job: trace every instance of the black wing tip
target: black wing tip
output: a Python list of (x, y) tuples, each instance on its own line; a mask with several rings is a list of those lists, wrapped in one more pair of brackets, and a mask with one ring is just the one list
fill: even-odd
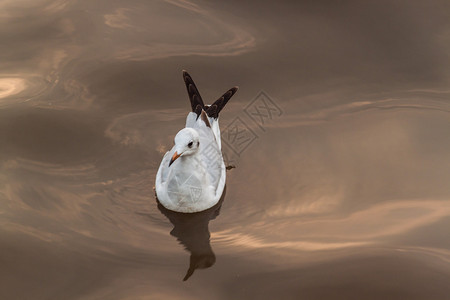
[[(190, 99), (192, 112), (193, 112), (197, 113), (197, 119), (201, 111), (201, 109), (204, 109), (204, 104), (199, 92), (192, 78), (186, 70), (182, 70), (183, 75), (183, 79)], [(200, 110), (197, 108), (200, 107)]]
[(198, 104), (195, 108), (194, 110), (193, 108), (193, 112), (196, 113), (197, 117), (197, 120), (203, 110), (203, 107), (202, 106)]
[(217, 100), (208, 108), (206, 110), (207, 115), (212, 118), (217, 119), (219, 116), (219, 114), (224, 107), (230, 99), (237, 91), (239, 87), (237, 86), (236, 86), (228, 90)]
[(236, 93), (239, 88), (237, 85), (228, 90), (217, 100), (211, 106), (207, 106), (204, 104), (199, 92), (192, 78), (188, 72), (184, 68), (182, 71), (183, 77), (191, 103), (192, 112), (195, 112), (197, 115), (197, 120), (200, 116), (202, 111), (204, 110), (207, 116), (217, 119), (220, 112), (231, 97)]
[(238, 86), (234, 86), (234, 87), (228, 90), (227, 93), (230, 92), (231, 92), (231, 95), (229, 96), (230, 98), (237, 92), (239, 88)]
[(195, 84), (191, 76), (186, 70), (182, 70), (183, 81), (184, 80), (187, 86), (187, 84), (194, 84), (195, 86)]
[(193, 79), (192, 78), (188, 72), (184, 71), (183, 74), (183, 80), (184, 80), (186, 84), (191, 83), (193, 83)]

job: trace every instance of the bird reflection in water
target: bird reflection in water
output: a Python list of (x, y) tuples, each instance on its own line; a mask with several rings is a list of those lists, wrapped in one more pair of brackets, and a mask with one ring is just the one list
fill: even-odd
[(225, 187), (221, 198), (217, 204), (210, 208), (204, 211), (195, 213), (182, 213), (168, 210), (157, 201), (159, 210), (167, 217), (174, 226), (170, 233), (173, 236), (191, 253), (190, 258), (190, 263), (189, 268), (183, 280), (184, 282), (191, 277), (196, 269), (203, 269), (211, 267), (215, 263), (216, 259), (215, 255), (211, 247), (210, 242), (209, 222), (217, 217), (220, 213), (221, 206), (224, 200), (226, 188)]

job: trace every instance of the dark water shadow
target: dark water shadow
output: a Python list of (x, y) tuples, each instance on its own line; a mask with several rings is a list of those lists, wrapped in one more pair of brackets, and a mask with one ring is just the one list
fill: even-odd
[(170, 233), (173, 236), (191, 253), (190, 258), (190, 263), (189, 268), (183, 280), (184, 282), (191, 277), (196, 269), (204, 269), (209, 268), (215, 264), (216, 257), (211, 247), (210, 242), (209, 222), (219, 216), (221, 207), (225, 197), (226, 191), (226, 186), (222, 195), (222, 196), (216, 205), (204, 211), (195, 213), (182, 213), (173, 211), (166, 209), (157, 199), (158, 208), (163, 215), (165, 215), (174, 226)]

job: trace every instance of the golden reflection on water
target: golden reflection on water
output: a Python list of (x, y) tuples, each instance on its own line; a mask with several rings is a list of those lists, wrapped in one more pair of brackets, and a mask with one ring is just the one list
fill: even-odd
[(0, 78), (0, 98), (5, 98), (19, 93), (25, 89), (25, 84), (23, 79), (19, 78)]

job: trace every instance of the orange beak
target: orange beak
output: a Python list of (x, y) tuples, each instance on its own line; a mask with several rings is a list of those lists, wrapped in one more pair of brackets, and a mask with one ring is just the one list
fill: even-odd
[(173, 162), (182, 155), (180, 154), (179, 154), (176, 152), (175, 152), (170, 161), (169, 166), (170, 167)]

